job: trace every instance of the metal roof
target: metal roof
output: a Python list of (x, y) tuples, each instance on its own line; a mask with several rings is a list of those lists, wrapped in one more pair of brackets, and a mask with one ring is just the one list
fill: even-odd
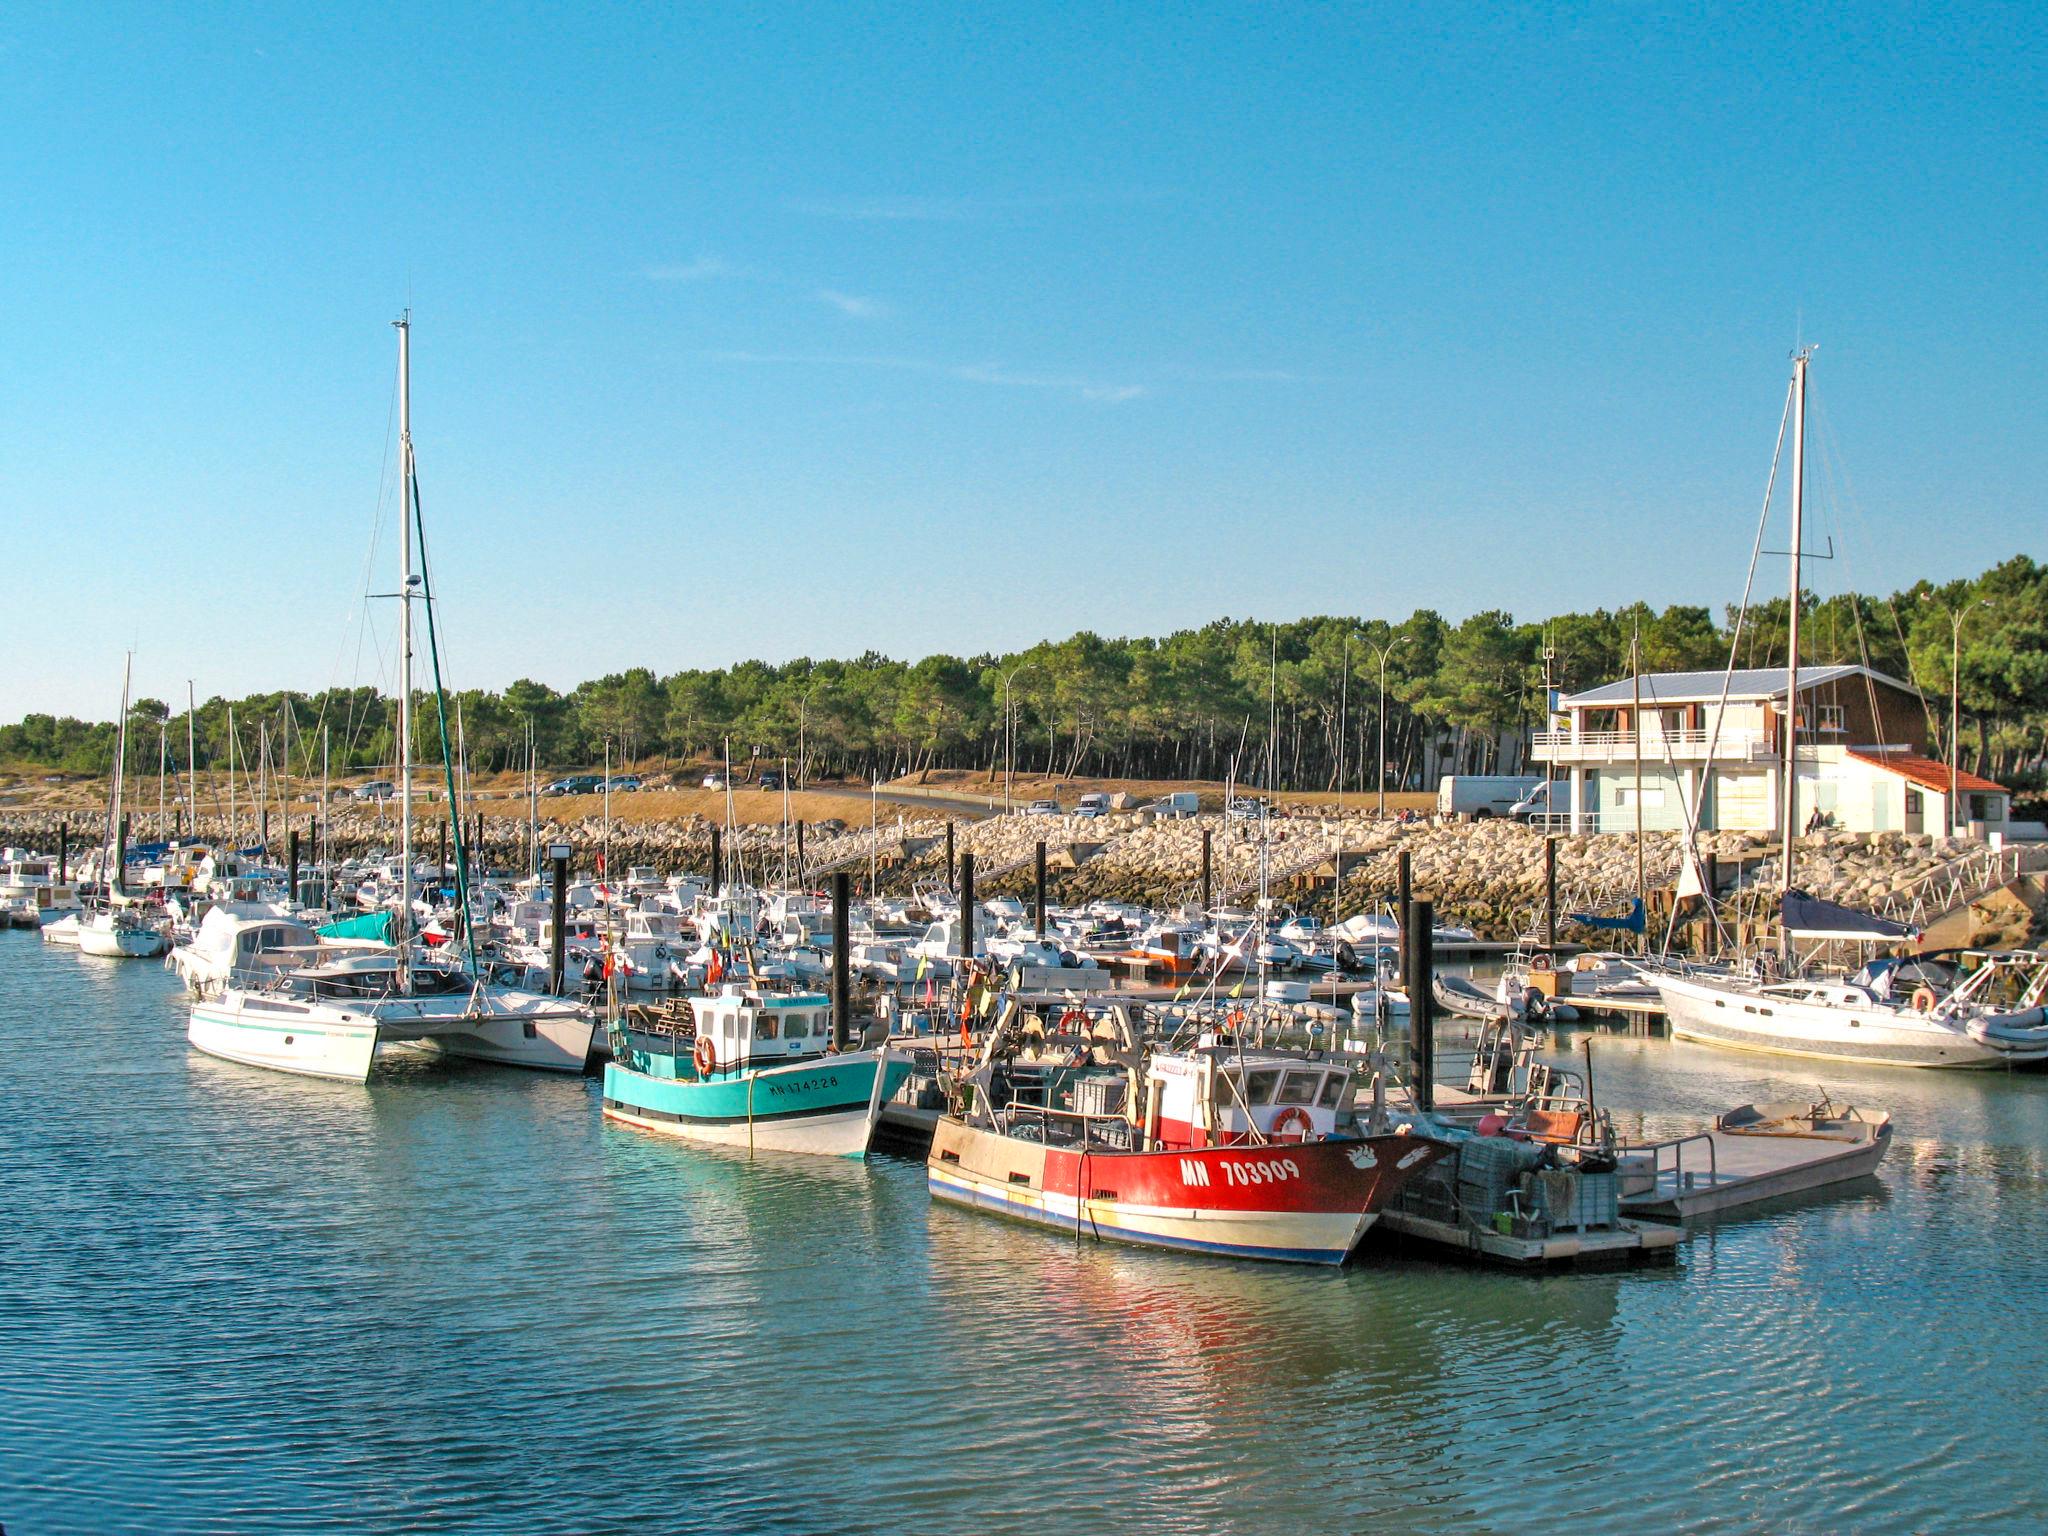
[[(1643, 674), (1640, 691), (1645, 704), (1716, 702), (1722, 698), (1724, 686), (1731, 702), (1781, 698), (1787, 689), (1784, 667), (1746, 669)], [(1883, 685), (1912, 693), (1910, 685), (1861, 665), (1839, 664), (1801, 668), (1800, 691), (1864, 675)], [(1626, 678), (1561, 699), (1561, 708), (1632, 705), (1635, 680)]]

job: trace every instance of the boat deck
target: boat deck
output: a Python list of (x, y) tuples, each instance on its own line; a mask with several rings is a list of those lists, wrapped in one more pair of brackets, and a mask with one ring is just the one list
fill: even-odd
[(1619, 1204), (1626, 1213), (1663, 1221), (1680, 1221), (1722, 1214), (1775, 1199), (1844, 1185), (1873, 1175), (1886, 1149), (1888, 1137), (1865, 1141), (1835, 1139), (1819, 1135), (1770, 1135), (1707, 1129), (1692, 1137), (1660, 1144), (1655, 1187), (1636, 1194), (1622, 1193)]

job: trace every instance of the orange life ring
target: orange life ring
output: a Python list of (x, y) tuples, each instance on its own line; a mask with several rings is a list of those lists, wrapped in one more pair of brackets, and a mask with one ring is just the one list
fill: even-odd
[(1245, 1011), (1240, 1007), (1234, 1007), (1226, 1014), (1226, 1025), (1233, 1030), (1238, 1030), (1242, 1028), (1246, 1019)]
[(1547, 953), (1537, 953), (1529, 960), (1527, 969), (1531, 972), (1551, 972), (1554, 968), (1553, 958)]
[(1315, 1133), (1314, 1118), (1305, 1107), (1297, 1105), (1284, 1109), (1273, 1121), (1271, 1133), (1274, 1139), (1288, 1139), (1304, 1142)]
[(1938, 1002), (1936, 995), (1930, 986), (1923, 984), (1915, 988), (1911, 996), (1910, 1004), (1913, 1010), (1922, 1014), (1931, 1014)]
[(1085, 1027), (1086, 1017), (1085, 1011), (1078, 1007), (1069, 1007), (1060, 1014), (1056, 1027), (1063, 1032), (1072, 1027)]
[(700, 1035), (695, 1042), (692, 1054), (692, 1059), (700, 1077), (708, 1077), (716, 1068), (717, 1063), (715, 1047), (707, 1036)]

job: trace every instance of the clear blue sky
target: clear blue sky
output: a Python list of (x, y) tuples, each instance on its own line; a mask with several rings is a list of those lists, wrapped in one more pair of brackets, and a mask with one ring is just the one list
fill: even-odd
[(2043, 8), (1563, 7), (766, 7), (153, 7), (15, 4), (0, 22), (0, 537), (10, 589), (0, 709), (111, 714), (124, 647), (137, 646), (137, 691), (166, 697), (375, 680), (347, 642), (388, 457), (395, 314), (415, 311), (415, 429), (454, 682), (484, 686), (807, 654), (994, 650), (1077, 629), (1155, 633), (1217, 617), (1506, 607), (1524, 616), (1631, 600), (1724, 602), (1738, 593), (1793, 342), (1819, 341), (1814, 390), (1852, 493), (1834, 499), (1850, 563), (1819, 571), (1822, 590), (1961, 574), (2047, 540)]

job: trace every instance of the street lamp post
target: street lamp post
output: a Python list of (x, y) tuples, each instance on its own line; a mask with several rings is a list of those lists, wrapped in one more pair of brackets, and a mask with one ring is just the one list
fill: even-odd
[(817, 688), (828, 685), (833, 679), (828, 678), (812, 681), (800, 698), (799, 707), (799, 723), (798, 786), (799, 792), (807, 787), (807, 759), (805, 730), (808, 701)]
[(1018, 664), (1005, 674), (1003, 682), (1003, 704), (1005, 739), (1005, 770), (1004, 811), (1006, 815), (1012, 811), (1012, 783), (1014, 752), (1014, 717), (1011, 706), (1010, 692), (1012, 679), (1022, 671), (1034, 669), (1039, 665), (1032, 660)]
[(1336, 814), (1341, 819), (1343, 804), (1346, 735), (1348, 728), (1348, 667), (1352, 636), (1347, 631), (1343, 652), (1343, 662), (1340, 686), (1340, 717), (1337, 746), (1336, 783)]
[(1381, 820), (1385, 817), (1386, 738), (1386, 664), (1392, 649), (1407, 642), (1407, 636), (1395, 636), (1381, 647), (1377, 647), (1379, 682), (1378, 740), (1378, 794), (1377, 815)]
[(1955, 836), (1957, 822), (1956, 813), (1959, 785), (1960, 718), (1959, 687), (1960, 629), (1965, 618), (1975, 609), (1990, 604), (1989, 598), (1980, 598), (1953, 609), (1935, 600), (1931, 592), (1922, 592), (1922, 601), (1935, 601), (1950, 621), (1952, 629), (1951, 680), (1951, 727), (1949, 745), (1949, 786), (1945, 809), (1945, 833), (1951, 838)]

